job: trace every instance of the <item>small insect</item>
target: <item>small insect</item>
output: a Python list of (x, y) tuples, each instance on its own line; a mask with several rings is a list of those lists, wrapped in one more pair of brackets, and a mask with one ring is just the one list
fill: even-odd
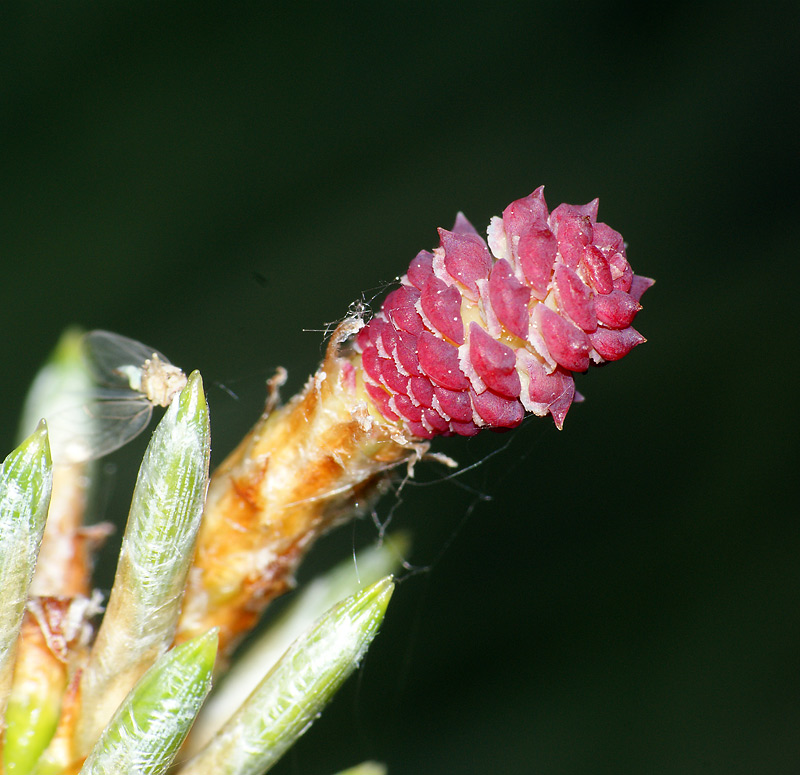
[(159, 352), (135, 340), (108, 331), (96, 330), (84, 334), (82, 341), (83, 356), (92, 384), (86, 399), (75, 406), (60, 412), (49, 421), (55, 461), (61, 463), (79, 463), (102, 457), (126, 444), (142, 432), (150, 420), (154, 406), (167, 407), (186, 384), (187, 379), (182, 370), (172, 364)]

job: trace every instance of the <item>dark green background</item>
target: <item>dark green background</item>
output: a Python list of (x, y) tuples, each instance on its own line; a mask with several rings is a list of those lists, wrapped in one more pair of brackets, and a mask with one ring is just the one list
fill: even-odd
[[(219, 461), (261, 411), (265, 379), (284, 364), (297, 390), (320, 358), (323, 328), (362, 294), (371, 299), (462, 209), (481, 228), (509, 202), (545, 182), (550, 205), (601, 198), (600, 217), (624, 234), (635, 271), (658, 279), (637, 322), (650, 341), (624, 361), (579, 380), (588, 401), (572, 409), (563, 433), (535, 418), (513, 433), (438, 444), (462, 463), (486, 462), (454, 481), (412, 487), (380, 504), (379, 516), (417, 536), (411, 562), (430, 569), (399, 584), (385, 627), (359, 674), (276, 772), (322, 775), (371, 756), (390, 763), (390, 773), (800, 773), (800, 528), (790, 478), (798, 468), (796, 406), (798, 226), (798, 127), (790, 120), (800, 92), (797, 3), (570, 3), (297, 3), (4, 3), (0, 11), (0, 316), (3, 326), (1, 449), (11, 449), (18, 409), (35, 370), (67, 323), (112, 329), (154, 345), (184, 367), (202, 370), (211, 402), (215, 461)], [(112, 459), (103, 517), (123, 519), (144, 437)], [(375, 536), (368, 519), (323, 541), (311, 561), (321, 565)], [(429, 464), (418, 471), (421, 482), (434, 482), (443, 472)]]

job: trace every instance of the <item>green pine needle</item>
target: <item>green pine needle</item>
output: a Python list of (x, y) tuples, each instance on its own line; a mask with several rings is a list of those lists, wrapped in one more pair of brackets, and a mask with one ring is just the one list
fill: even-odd
[(0, 729), (11, 685), (16, 644), (46, 520), (52, 484), (52, 467), (46, 425), (42, 420), (34, 433), (6, 458), (0, 470), (0, 704)]
[(170, 650), (142, 677), (118, 709), (90, 753), (79, 775), (108, 775), (112, 773), (135, 773), (139, 775), (160, 775), (168, 770), (210, 689), (218, 639), (216, 629)]
[(383, 618), (394, 587), (391, 577), (387, 577), (336, 605), (292, 645), (239, 709), (207, 746), (185, 765), (180, 775), (263, 775), (310, 726), (340, 686), (356, 667), (376, 633)]
[(154, 433), (140, 468), (110, 600), (81, 687), (82, 710), (78, 734), (80, 749), (87, 751), (115, 708), (145, 670), (167, 649), (173, 638), (182, 595), (192, 558), (207, 487), (210, 444), (209, 417), (200, 374), (195, 371), (179, 396), (172, 403)]

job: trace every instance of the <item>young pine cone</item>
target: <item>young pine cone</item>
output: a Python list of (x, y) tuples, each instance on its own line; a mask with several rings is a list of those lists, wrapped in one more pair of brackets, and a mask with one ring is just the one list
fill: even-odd
[(382, 417), (400, 425), (409, 435), (425, 439), (440, 435), (473, 435), (483, 427), (510, 428), (520, 424), (526, 412), (552, 416), (559, 430), (576, 395), (572, 372), (585, 372), (591, 365), (619, 359), (645, 340), (631, 325), (640, 307), (639, 298), (654, 281), (634, 274), (627, 259), (621, 234), (597, 220), (598, 199), (582, 206), (562, 204), (549, 214), (541, 186), (529, 196), (509, 204), (501, 218), (493, 217), (488, 230), (489, 246), (461, 213), (451, 231), (439, 229), (440, 246), (432, 252), (421, 251), (412, 262), (398, 289), (390, 293), (377, 315), (359, 332), (354, 348), (361, 353), (364, 389)]

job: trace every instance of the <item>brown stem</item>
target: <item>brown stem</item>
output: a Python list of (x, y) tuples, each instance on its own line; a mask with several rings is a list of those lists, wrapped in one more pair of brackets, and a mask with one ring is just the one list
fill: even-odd
[(203, 521), (175, 640), (184, 641), (217, 625), (220, 629), (220, 653), (224, 658), (254, 625), (269, 602), (292, 586), (294, 570), (313, 542), (329, 528), (363, 510), (386, 483), (388, 471), (423, 454), (427, 447), (403, 435), (397, 427), (371, 412), (361, 392), (358, 357), (340, 347), (353, 330), (353, 320), (340, 325), (331, 342), (324, 364), (299, 395), (285, 406), (265, 413), (250, 433), (215, 472), (211, 480)]

